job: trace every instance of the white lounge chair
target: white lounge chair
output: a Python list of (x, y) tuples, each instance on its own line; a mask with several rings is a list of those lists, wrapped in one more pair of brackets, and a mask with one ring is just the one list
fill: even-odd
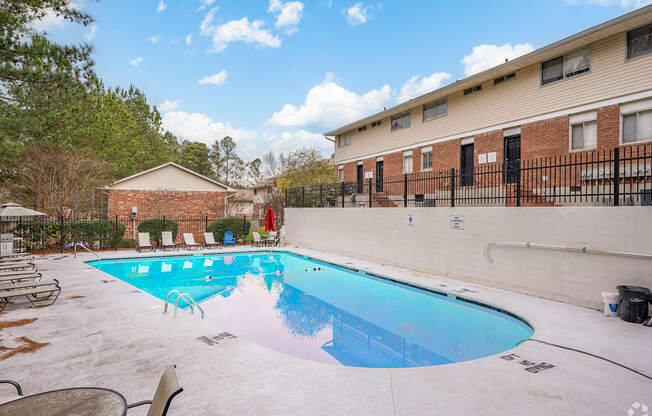
[(284, 228), (281, 228), (279, 232), (279, 236), (277, 245), (281, 246), (285, 246), (287, 244), (286, 237), (286, 232)]
[(162, 231), (161, 235), (162, 239), (161, 248), (164, 252), (166, 248), (173, 248), (178, 250), (179, 249), (178, 245), (174, 243), (172, 236), (172, 232), (170, 231)]
[(205, 232), (204, 235), (204, 247), (207, 248), (214, 247), (218, 248), (220, 247), (220, 243), (215, 241), (213, 232)]
[[(2, 312), (6, 306), (12, 299), (23, 296), (29, 301), (32, 306), (48, 306), (53, 304), (57, 299), (61, 290), (60, 286), (58, 285), (52, 285), (26, 288), (22, 289), (8, 289), (0, 290), (0, 312)], [(54, 295), (55, 295), (53, 300), (46, 304), (41, 305), (40, 302), (48, 300)], [(42, 295), (47, 294), (43, 297), (37, 297), (37, 295)]]
[(138, 237), (138, 242), (137, 251), (140, 252), (144, 249), (151, 249), (153, 252), (155, 248), (151, 243), (150, 237), (148, 232), (139, 232)]
[(184, 247), (187, 249), (195, 248), (199, 249), (201, 246), (200, 244), (195, 242), (193, 233), (185, 233), (183, 234), (184, 240)]

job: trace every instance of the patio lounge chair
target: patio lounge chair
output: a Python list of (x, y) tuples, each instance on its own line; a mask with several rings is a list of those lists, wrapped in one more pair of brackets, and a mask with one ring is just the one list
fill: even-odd
[[(6, 306), (12, 299), (25, 296), (24, 297), (28, 300), (32, 306), (49, 306), (56, 302), (61, 290), (60, 286), (58, 285), (53, 285), (27, 288), (23, 289), (10, 289), (0, 290), (0, 312), (2, 312)], [(54, 295), (55, 295), (53, 300), (46, 304), (36, 304), (49, 299)], [(37, 295), (42, 295), (47, 294), (45, 297), (37, 297)]]
[(17, 395), (11, 396), (0, 396), (0, 405), (21, 398), (23, 395), (22, 389), (20, 385), (16, 382), (11, 380), (0, 380), (0, 384), (9, 384), (13, 386), (14, 386), (17, 391)]
[(172, 365), (166, 369), (161, 378), (157, 387), (156, 391), (152, 400), (137, 402), (127, 406), (128, 409), (144, 405), (149, 404), (150, 406), (147, 416), (165, 416), (169, 409), (171, 402), (175, 396), (183, 391), (183, 388), (179, 385), (175, 370), (176, 366)]
[(179, 249), (178, 245), (174, 243), (172, 236), (172, 232), (170, 231), (161, 231), (163, 232), (161, 233), (162, 239), (161, 248), (164, 252), (166, 248), (173, 248), (177, 250)]
[(259, 233), (257, 232), (252, 232), (252, 247), (254, 244), (258, 247), (260, 247), (262, 243), (261, 237)]
[(186, 249), (190, 249), (194, 247), (198, 249), (202, 246), (198, 243), (196, 243), (194, 239), (194, 235), (191, 233), (185, 233), (183, 234), (184, 240), (184, 246)]
[(140, 252), (144, 249), (151, 249), (153, 252), (155, 248), (151, 243), (149, 232), (139, 232), (138, 235), (138, 242), (137, 251)]
[(59, 281), (56, 279), (52, 280), (45, 280), (25, 282), (9, 283), (0, 283), (0, 291), (5, 290), (9, 290), (24, 289), (33, 287), (46, 286), (55, 286), (59, 284)]
[(223, 245), (225, 247), (227, 246), (225, 245), (232, 244), (234, 248), (236, 245), (236, 238), (234, 238), (233, 233), (230, 231), (224, 232)]
[(220, 243), (215, 241), (213, 232), (205, 232), (204, 235), (204, 247), (207, 248), (214, 247), (218, 248), (220, 247)]
[(34, 270), (27, 271), (23, 271), (5, 272), (0, 273), (0, 283), (5, 282), (16, 282), (26, 280), (40, 280), (42, 276), (41, 273)]
[(31, 270), (35, 270), (36, 268), (35, 264), (31, 262), (17, 261), (15, 262), (0, 263), (0, 271), (12, 271)]

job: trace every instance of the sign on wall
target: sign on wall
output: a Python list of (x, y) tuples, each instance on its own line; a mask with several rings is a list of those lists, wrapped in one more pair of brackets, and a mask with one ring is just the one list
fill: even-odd
[(365, 172), (365, 179), (373, 179), (373, 171), (367, 171), (369, 172)]
[(408, 217), (408, 226), (413, 226), (414, 224), (414, 218), (413, 214), (409, 214)]
[(449, 228), (452, 230), (464, 230), (465, 224), (465, 217), (461, 215), (450, 215), (450, 221)]

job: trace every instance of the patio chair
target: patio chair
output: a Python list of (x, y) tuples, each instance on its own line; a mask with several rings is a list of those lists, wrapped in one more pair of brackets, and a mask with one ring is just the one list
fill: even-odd
[(227, 246), (225, 245), (232, 244), (234, 248), (236, 245), (236, 239), (231, 231), (224, 232), (223, 245), (225, 247)]
[(155, 251), (155, 248), (151, 243), (149, 232), (139, 232), (138, 235), (138, 242), (137, 251), (141, 253), (143, 249), (151, 249), (151, 251)]
[(0, 405), (15, 400), (20, 399), (23, 395), (22, 389), (20, 385), (16, 382), (11, 380), (0, 380), (0, 384), (9, 384), (13, 386), (16, 390), (17, 391), (17, 395), (11, 396), (0, 396)]
[(218, 248), (220, 247), (220, 243), (215, 241), (214, 234), (211, 232), (205, 232), (204, 235), (204, 247), (207, 248), (214, 247)]
[(265, 241), (265, 246), (270, 245), (274, 246), (275, 245), (278, 243), (278, 236), (276, 231), (270, 231), (266, 240)]
[(279, 232), (279, 235), (277, 245), (281, 246), (285, 246), (287, 244), (286, 237), (286, 232), (284, 228), (281, 228)]
[[(24, 296), (30, 303), (32, 307), (39, 306), (49, 306), (56, 302), (61, 290), (60, 286), (58, 285), (53, 285), (27, 288), (23, 289), (8, 289), (0, 290), (0, 312), (2, 312), (7, 305), (12, 299)], [(54, 295), (55, 295), (53, 300), (46, 304), (40, 304), (40, 302), (50, 299)], [(37, 295), (42, 295), (47, 294), (45, 297), (37, 297)]]
[(0, 291), (5, 290), (27, 289), (28, 288), (44, 286), (55, 286), (59, 284), (59, 282), (56, 278), (52, 280), (45, 280), (25, 282), (7, 283), (0, 283)]
[(150, 405), (149, 411), (147, 412), (147, 416), (165, 416), (169, 409), (171, 402), (175, 396), (183, 391), (183, 388), (179, 385), (175, 370), (176, 366), (172, 365), (166, 369), (161, 378), (157, 387), (156, 391), (152, 400), (143, 401), (134, 403), (127, 406), (128, 409), (148, 404)]
[(259, 233), (257, 232), (252, 232), (252, 247), (254, 244), (258, 247), (260, 247), (262, 243), (261, 237)]
[(183, 234), (184, 240), (184, 248), (189, 249), (193, 248), (194, 247), (198, 249), (202, 246), (198, 243), (196, 243), (194, 239), (194, 235), (191, 233), (185, 233)]
[(173, 248), (177, 250), (179, 249), (178, 245), (174, 243), (172, 236), (172, 232), (170, 231), (162, 231), (161, 235), (162, 237), (161, 249), (165, 252), (165, 249), (169, 247)]
[(35, 270), (36, 266), (34, 263), (30, 262), (18, 261), (13, 262), (0, 263), (0, 272), (9, 271), (18, 271)]
[(23, 281), (32, 280), (32, 281), (36, 280), (40, 280), (42, 278), (42, 274), (38, 272), (32, 271), (21, 271), (17, 272), (6, 272), (0, 273), (0, 283), (15, 283)]

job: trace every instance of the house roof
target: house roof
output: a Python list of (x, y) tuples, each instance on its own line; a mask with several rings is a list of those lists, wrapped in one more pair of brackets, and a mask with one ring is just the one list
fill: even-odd
[(142, 176), (160, 169), (170, 166), (177, 168), (193, 175), (206, 181), (224, 188), (229, 192), (236, 192), (237, 190), (233, 188), (207, 177), (200, 174), (173, 162), (168, 162), (161, 165), (155, 167), (135, 174), (121, 179), (114, 182), (110, 185), (108, 187), (122, 183), (140, 176)]
[(239, 190), (232, 196), (230, 200), (234, 202), (252, 202), (254, 198), (254, 193), (252, 190), (242, 189), (244, 190)]
[(335, 129), (323, 134), (327, 139), (333, 141), (327, 137), (343, 134), (374, 121), (402, 113), (416, 106), (425, 104), (453, 93), (510, 73), (531, 65), (539, 63), (553, 58), (571, 50), (585, 46), (600, 39), (630, 30), (648, 24), (652, 21), (652, 4), (585, 30), (502, 64), (473, 75), (467, 77), (428, 93)]

